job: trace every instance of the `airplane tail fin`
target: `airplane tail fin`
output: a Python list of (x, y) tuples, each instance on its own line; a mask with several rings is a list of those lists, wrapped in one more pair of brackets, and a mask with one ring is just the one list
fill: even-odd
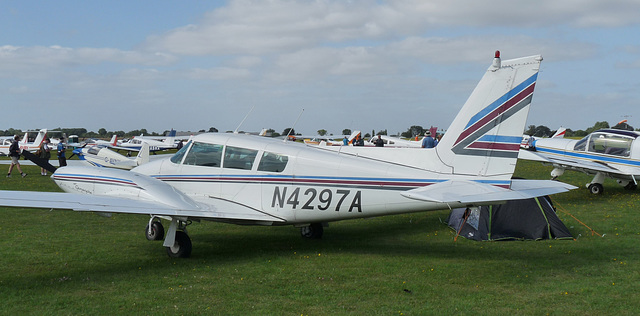
[(118, 135), (114, 134), (111, 139), (110, 142), (111, 145), (113, 146), (117, 146), (117, 136)]
[(135, 160), (138, 166), (149, 162), (149, 158), (150, 152), (149, 145), (147, 142), (143, 142), (143, 143), (139, 152)]
[(167, 136), (167, 137), (163, 142), (170, 145), (175, 145), (176, 130), (173, 129), (172, 128)]
[(566, 133), (566, 128), (562, 127), (560, 127), (554, 134), (551, 138), (564, 138), (564, 137)]
[(34, 141), (34, 145), (40, 146), (46, 137), (47, 131), (47, 129), (42, 129), (38, 132), (37, 136)]
[(439, 158), (445, 166), (444, 172), (467, 175), (510, 178), (514, 170), (527, 117), (542, 58), (540, 55), (502, 61), (497, 50), (494, 60), (438, 144), (435, 149)]

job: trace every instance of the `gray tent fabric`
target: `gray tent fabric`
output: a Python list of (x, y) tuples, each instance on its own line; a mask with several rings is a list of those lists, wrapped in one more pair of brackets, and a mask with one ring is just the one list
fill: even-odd
[(447, 221), (448, 225), (461, 236), (469, 239), (481, 241), (490, 240), (529, 240), (552, 239), (572, 239), (573, 237), (567, 228), (557, 216), (550, 199), (546, 196), (537, 198), (509, 201), (503, 204), (469, 208), (461, 208), (452, 210)]

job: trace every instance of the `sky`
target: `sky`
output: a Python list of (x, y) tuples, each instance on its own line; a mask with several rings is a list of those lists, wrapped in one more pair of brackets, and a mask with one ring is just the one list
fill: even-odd
[(413, 125), (447, 128), (492, 61), (495, 50), (500, 50), (503, 60), (540, 54), (544, 57), (527, 124), (585, 130), (597, 121), (607, 121), (612, 125), (626, 118), (633, 127), (640, 127), (640, 0), (526, 1), (500, 0), (314, 1), (165, 1), (26, 1), (2, 0), (0, 8), (0, 129), (83, 128), (90, 130), (127, 131), (143, 129), (158, 132), (167, 130), (194, 131), (205, 129), (256, 131), (269, 127), (279, 132), (292, 125), (297, 133), (315, 134), (320, 128), (338, 136), (345, 129), (368, 131), (387, 130), (389, 134), (403, 132)]

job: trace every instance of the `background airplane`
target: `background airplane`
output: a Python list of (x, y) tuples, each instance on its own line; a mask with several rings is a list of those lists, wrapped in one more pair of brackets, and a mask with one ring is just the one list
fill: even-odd
[[(512, 180), (521, 139), (542, 58), (536, 55), (502, 62), (497, 51), (494, 60), (436, 148), (387, 148), (340, 146), (307, 146), (300, 143), (247, 135), (221, 133), (203, 134), (197, 136), (169, 159), (156, 160), (127, 171), (113, 169), (68, 166), (59, 169), (52, 177), (58, 186), (67, 193), (0, 191), (0, 206), (57, 208), (84, 211), (146, 214), (151, 216), (145, 232), (148, 240), (163, 240), (166, 251), (171, 257), (188, 257), (193, 247), (185, 229), (191, 222), (205, 220), (248, 225), (292, 225), (300, 228), (303, 237), (320, 238), (323, 233), (323, 225), (332, 221), (489, 204), (504, 201), (563, 192), (575, 187), (555, 181), (543, 180)], [(166, 235), (161, 220), (170, 221)]]
[(143, 143), (142, 147), (135, 158), (130, 158), (113, 151), (106, 147), (96, 146), (78, 148), (73, 150), (73, 154), (77, 155), (80, 160), (90, 165), (98, 167), (105, 167), (129, 170), (142, 164), (149, 162), (149, 146), (147, 143)]
[(613, 129), (603, 129), (592, 133), (579, 140), (566, 139), (557, 137), (551, 138), (536, 139), (529, 150), (520, 150), (519, 159), (538, 161), (554, 166), (551, 172), (552, 179), (556, 179), (563, 174), (565, 170), (574, 170), (594, 175), (593, 180), (585, 186), (594, 194), (601, 194), (604, 190), (603, 185), (605, 177), (612, 178), (627, 189), (636, 189), (640, 176), (640, 141), (638, 141), (639, 132)]
[[(38, 133), (33, 143), (28, 143), (28, 132), (26, 132), (19, 143), (20, 149), (30, 151), (37, 151), (40, 147), (43, 141), (46, 137), (47, 129), (41, 129)], [(10, 146), (14, 137), (9, 138), (5, 138), (1, 140), (0, 147), (0, 154), (4, 155), (8, 155)]]

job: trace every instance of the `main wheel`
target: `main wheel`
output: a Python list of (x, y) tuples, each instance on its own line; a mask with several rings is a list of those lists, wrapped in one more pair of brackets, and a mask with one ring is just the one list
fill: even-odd
[(162, 224), (158, 221), (155, 221), (151, 223), (151, 227), (147, 226), (145, 232), (146, 238), (150, 241), (162, 240), (164, 237), (164, 229)]
[(192, 249), (192, 244), (190, 239), (188, 235), (183, 231), (177, 231), (176, 233), (174, 245), (170, 247), (166, 247), (167, 253), (170, 257), (177, 258), (187, 258), (190, 256)]
[(623, 189), (630, 190), (635, 190), (637, 187), (638, 186), (634, 183), (631, 182), (629, 183), (623, 187), (625, 188)]
[(323, 233), (323, 227), (321, 223), (312, 223), (311, 225), (303, 227), (300, 228), (301, 234), (303, 237), (311, 239), (319, 239), (322, 237)]
[(588, 188), (591, 193), (597, 195), (602, 194), (604, 190), (603, 185), (599, 183), (592, 183), (590, 184), (589, 184)]

